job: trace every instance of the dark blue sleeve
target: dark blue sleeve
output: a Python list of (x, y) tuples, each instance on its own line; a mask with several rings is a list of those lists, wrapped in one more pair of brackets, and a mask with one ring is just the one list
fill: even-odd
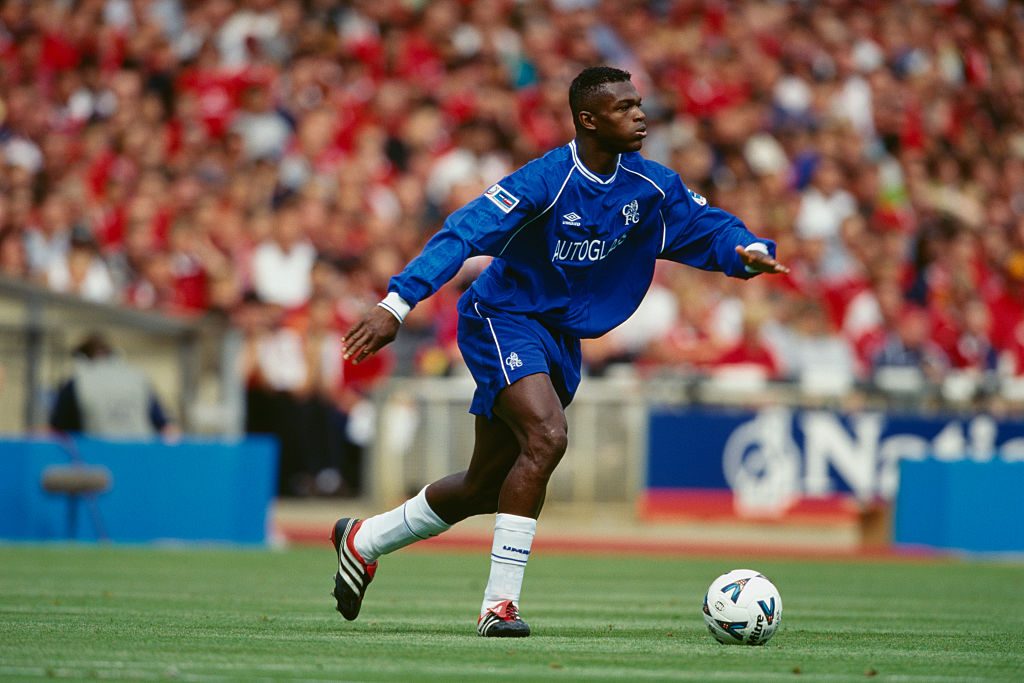
[(662, 212), (665, 234), (665, 246), (658, 257), (706, 270), (721, 271), (732, 277), (749, 278), (757, 274), (747, 272), (741, 259), (735, 251), (736, 246), (746, 247), (755, 242), (764, 242), (773, 258), (776, 252), (776, 244), (771, 240), (758, 237), (751, 233), (737, 217), (719, 208), (710, 206), (704, 197), (688, 189), (674, 173), (666, 182), (666, 194)]
[(466, 259), (480, 255), (500, 256), (513, 237), (545, 208), (546, 187), (538, 160), (528, 164), (490, 187), (485, 193), (451, 214), (440, 231), (431, 238), (419, 255), (408, 264), (403, 271), (389, 280), (389, 291), (396, 292), (412, 306), (433, 294), (457, 273)]
[(68, 380), (59, 388), (49, 419), (49, 426), (55, 430), (65, 432), (79, 432), (83, 430), (82, 420), (74, 385), (74, 380)]

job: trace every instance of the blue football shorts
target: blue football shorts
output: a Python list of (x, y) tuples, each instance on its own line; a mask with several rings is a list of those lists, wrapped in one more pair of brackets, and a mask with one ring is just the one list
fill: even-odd
[(580, 383), (582, 358), (580, 340), (576, 337), (549, 330), (536, 320), (520, 314), (506, 313), (488, 307), (469, 290), (458, 301), (458, 344), (466, 364), (477, 384), (469, 413), (492, 418), (494, 402), (501, 390), (526, 376), (539, 373), (548, 374), (563, 407), (570, 403)]

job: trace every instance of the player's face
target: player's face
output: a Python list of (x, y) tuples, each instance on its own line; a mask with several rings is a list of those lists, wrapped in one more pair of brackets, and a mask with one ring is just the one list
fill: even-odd
[(646, 117), (641, 108), (641, 97), (634, 85), (628, 81), (607, 84), (592, 113), (595, 133), (604, 146), (611, 152), (618, 153), (639, 151), (647, 134)]

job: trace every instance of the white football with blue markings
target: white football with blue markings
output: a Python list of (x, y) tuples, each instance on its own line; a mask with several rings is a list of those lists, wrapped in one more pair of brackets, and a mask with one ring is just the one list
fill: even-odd
[(779, 591), (771, 581), (758, 571), (747, 569), (735, 569), (720, 576), (713, 581), (706, 594), (703, 606), (703, 615), (709, 631), (715, 639), (724, 644), (749, 645), (763, 645), (776, 633), (782, 620), (782, 601)]

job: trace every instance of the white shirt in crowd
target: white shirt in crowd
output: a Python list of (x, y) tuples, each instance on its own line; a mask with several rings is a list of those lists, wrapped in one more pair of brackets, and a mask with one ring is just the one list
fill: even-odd
[(842, 222), (856, 212), (856, 201), (850, 193), (841, 189), (826, 195), (812, 185), (803, 193), (795, 224), (797, 235), (802, 238), (833, 240), (838, 238)]
[(315, 248), (309, 242), (299, 242), (285, 252), (276, 241), (267, 241), (260, 244), (256, 249), (253, 256), (253, 285), (256, 293), (262, 301), (290, 308), (300, 306), (308, 300), (311, 292), (311, 273), (316, 256)]
[(66, 258), (55, 258), (49, 264), (46, 274), (48, 287), (55, 291), (64, 293), (75, 294), (90, 301), (99, 302), (111, 302), (115, 300), (117, 293), (111, 274), (103, 261), (97, 258), (92, 259), (80, 283), (75, 284), (72, 280), (72, 275)]
[(302, 338), (298, 332), (289, 328), (282, 328), (258, 340), (257, 356), (260, 372), (270, 387), (279, 391), (294, 391), (302, 388), (306, 384), (308, 371)]

